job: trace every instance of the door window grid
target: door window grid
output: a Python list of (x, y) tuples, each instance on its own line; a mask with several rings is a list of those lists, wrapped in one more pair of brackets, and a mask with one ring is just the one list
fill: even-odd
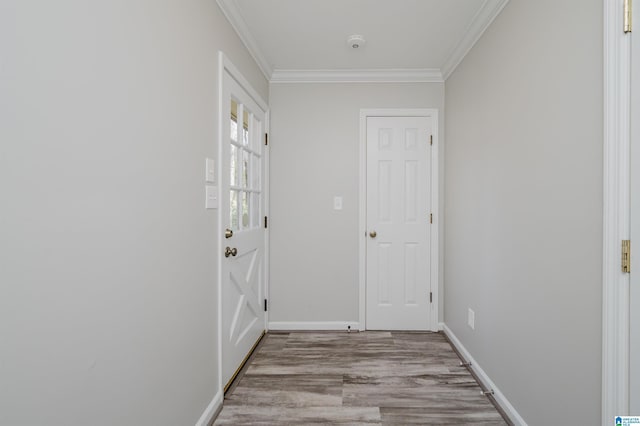
[[(230, 227), (234, 230), (243, 230), (261, 227), (260, 219), (261, 205), (261, 151), (262, 147), (260, 142), (261, 124), (250, 112), (245, 110), (242, 104), (232, 100), (231, 105), (230, 131)], [(238, 126), (237, 116), (243, 117), (242, 126)]]

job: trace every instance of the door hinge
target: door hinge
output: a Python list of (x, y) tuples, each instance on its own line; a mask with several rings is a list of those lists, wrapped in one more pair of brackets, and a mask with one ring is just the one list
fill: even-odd
[(624, 33), (631, 33), (632, 31), (632, 0), (624, 0), (624, 14), (623, 25)]
[(433, 145), (433, 135), (430, 135), (430, 145)]
[(630, 246), (631, 244), (630, 240), (623, 240), (622, 243), (622, 272), (625, 273), (630, 273), (631, 271), (631, 255), (630, 250), (631, 250)]
[(430, 303), (433, 303), (433, 294), (434, 293), (430, 292)]
[(268, 135), (269, 134), (265, 133), (264, 142), (265, 146), (268, 146)]
[(267, 312), (268, 308), (268, 304), (267, 299), (264, 299), (264, 311)]
[(264, 228), (267, 229), (268, 227), (268, 218), (266, 215), (264, 218)]
[(430, 214), (430, 224), (433, 224), (433, 214)]

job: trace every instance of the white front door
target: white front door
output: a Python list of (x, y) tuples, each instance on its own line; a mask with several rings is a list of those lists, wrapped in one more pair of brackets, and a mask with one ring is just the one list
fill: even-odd
[(374, 330), (430, 330), (431, 291), (430, 271), (431, 157), (430, 140), (432, 133), (431, 117), (367, 117), (367, 141), (366, 206), (367, 223), (366, 270), (366, 328)]
[(221, 294), (222, 306), (222, 382), (226, 389), (250, 352), (265, 330), (265, 313), (263, 303), (265, 299), (265, 250), (266, 246), (264, 223), (265, 198), (264, 185), (265, 158), (263, 140), (265, 129), (265, 113), (237, 82), (225, 71), (223, 86), (223, 117), (227, 117), (222, 124), (223, 140), (221, 148), (221, 170), (220, 201), (222, 252), (222, 284)]
[[(630, 200), (631, 204), (630, 221), (631, 256), (630, 293), (630, 408), (630, 415), (640, 416), (640, 38), (638, 33), (631, 33), (632, 40), (631, 101), (631, 125)], [(640, 25), (640, 7), (633, 7), (633, 22)]]

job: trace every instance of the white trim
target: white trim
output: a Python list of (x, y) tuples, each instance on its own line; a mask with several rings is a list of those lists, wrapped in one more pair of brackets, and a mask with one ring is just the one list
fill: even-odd
[(430, 263), (430, 270), (431, 274), (430, 281), (430, 290), (433, 295), (430, 323), (433, 331), (437, 331), (437, 327), (439, 319), (439, 305), (440, 299), (439, 290), (440, 286), (439, 277), (439, 267), (440, 263), (439, 248), (439, 230), (440, 226), (439, 205), (439, 124), (438, 110), (435, 109), (431, 111), (433, 143), (431, 149), (431, 198), (430, 203), (433, 216), (430, 235), (431, 244), (430, 249), (431, 256)]
[(445, 81), (449, 77), (480, 38), (510, 0), (485, 0), (483, 4), (471, 21), (463, 36), (446, 60), (441, 68), (442, 75)]
[[(270, 140), (268, 145), (264, 147), (263, 151), (264, 159), (264, 182), (263, 182), (265, 190), (264, 205), (264, 215), (269, 218), (270, 214), (270, 150), (271, 144)], [(264, 257), (264, 271), (265, 275), (264, 298), (267, 299), (268, 309), (270, 305), (269, 297), (270, 291), (270, 228), (268, 224), (265, 230), (265, 235), (266, 241)], [(265, 133), (270, 136), (270, 111), (265, 111)], [(265, 321), (264, 325), (266, 331), (268, 329), (270, 309), (265, 312)]]
[(621, 240), (629, 238), (630, 180), (629, 172), (630, 138), (630, 99), (631, 87), (630, 74), (631, 62), (630, 37), (622, 32), (623, 1), (619, 0), (604, 0), (604, 120), (603, 185), (603, 253), (602, 374), (602, 424), (609, 424), (615, 415), (629, 415), (629, 275), (621, 272)]
[(402, 69), (316, 70), (274, 69), (254, 38), (235, 0), (217, 0), (219, 7), (255, 61), (267, 80), (273, 83), (362, 83), (385, 82), (442, 82), (448, 78), (510, 0), (485, 0), (471, 21), (464, 34), (446, 60), (441, 68), (411, 69)]
[(229, 22), (253, 58), (267, 80), (269, 80), (273, 72), (272, 68), (264, 54), (259, 47), (243, 17), (235, 1), (236, 0), (217, 0), (218, 5)]
[(277, 69), (273, 71), (270, 82), (273, 83), (376, 83), (385, 82), (389, 83), (408, 82), (414, 83), (418, 82), (435, 83), (440, 83), (444, 81), (440, 70), (436, 69), (364, 69), (342, 70), (293, 70)]
[[(222, 159), (222, 149), (223, 141), (222, 127), (223, 120), (222, 113), (223, 109), (224, 75), (226, 71), (258, 105), (264, 111), (265, 115), (266, 126), (268, 127), (268, 105), (235, 66), (231, 62), (221, 50), (218, 54), (218, 133), (217, 137), (218, 145), (218, 173), (217, 180), (219, 186), (222, 181), (222, 167), (220, 167)], [(218, 309), (217, 316), (218, 322), (217, 326), (218, 336), (217, 342), (218, 372), (218, 388), (221, 392), (224, 385), (222, 375), (222, 283), (222, 258), (224, 239), (222, 232), (224, 228), (223, 219), (218, 208), (217, 213), (218, 217), (217, 224), (219, 232), (217, 244), (218, 253), (217, 262), (217, 287)], [(268, 238), (265, 245), (265, 259), (268, 259), (269, 253), (269, 243)], [(264, 189), (266, 198), (268, 199), (269, 188), (266, 184)], [(265, 279), (265, 292), (268, 291), (268, 275)], [(268, 161), (268, 156), (265, 156), (265, 161)], [(269, 234), (265, 232), (265, 239)]]
[(350, 322), (348, 321), (338, 321), (316, 322), (269, 322), (269, 330), (272, 331), (347, 331), (350, 326), (352, 331), (356, 331), (360, 329), (360, 324), (355, 321)]
[(442, 324), (444, 333), (466, 362), (471, 362), (470, 368), (476, 375), (485, 389), (491, 389), (495, 392), (493, 396), (497, 403), (507, 415), (514, 424), (520, 426), (526, 426), (528, 425), (505, 396), (472, 356), (469, 352), (446, 324)]
[(217, 416), (219, 412), (222, 408), (223, 400), (223, 394), (220, 389), (216, 394), (203, 413), (197, 422), (195, 426), (207, 426), (211, 424)]
[[(224, 71), (226, 69), (232, 77), (251, 97), (266, 114), (269, 110), (267, 102), (260, 95), (252, 86), (249, 82), (222, 51), (218, 51), (220, 71)], [(219, 81), (222, 83), (222, 80)], [(220, 79), (222, 79), (221, 75)]]
[(434, 296), (431, 308), (431, 315), (429, 320), (431, 331), (438, 331), (439, 293), (439, 238), (438, 208), (439, 192), (439, 162), (438, 147), (439, 143), (438, 134), (439, 123), (437, 109), (360, 109), (360, 146), (359, 151), (360, 155), (359, 168), (359, 225), (358, 229), (359, 251), (359, 314), (360, 330), (366, 330), (366, 236), (366, 210), (366, 123), (368, 117), (428, 117), (432, 118), (433, 143), (431, 157), (431, 203), (434, 220), (431, 231), (431, 290)]
[[(221, 256), (223, 252), (223, 244), (221, 236), (218, 236), (217, 247), (217, 280), (216, 291), (218, 303), (217, 304), (217, 348), (218, 380), (218, 392), (222, 392), (224, 388), (222, 376), (222, 275), (222, 263)], [(225, 62), (227, 62), (225, 55), (219, 51), (218, 60), (218, 138), (217, 136), (218, 148), (217, 153), (219, 158), (217, 162), (218, 174), (217, 179), (218, 185), (221, 185), (222, 179), (221, 163), (222, 159), (220, 153), (222, 151), (223, 131), (222, 120), (224, 84)], [(216, 210), (218, 216), (217, 225), (218, 233), (223, 229), (222, 216), (219, 209)]]
[(359, 222), (358, 230), (359, 252), (358, 270), (359, 290), (359, 313), (360, 331), (366, 330), (366, 187), (366, 166), (367, 162), (366, 153), (367, 153), (366, 146), (367, 113), (364, 109), (360, 111), (359, 154)]
[(444, 331), (445, 324), (443, 323), (445, 322), (439, 322), (438, 325), (438, 331)]

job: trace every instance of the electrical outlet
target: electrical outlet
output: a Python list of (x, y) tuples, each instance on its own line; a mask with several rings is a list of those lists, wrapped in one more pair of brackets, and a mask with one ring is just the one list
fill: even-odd
[(342, 196), (335, 196), (334, 199), (334, 210), (342, 210), (343, 208), (343, 200)]
[(218, 186), (205, 185), (205, 197), (206, 195), (205, 204), (205, 209), (218, 209)]
[(468, 325), (471, 329), (475, 329), (475, 312), (471, 309), (469, 307), (468, 312)]
[(205, 175), (205, 181), (209, 183), (215, 183), (216, 181), (215, 164), (215, 160), (211, 158), (206, 158), (205, 166), (206, 170)]

